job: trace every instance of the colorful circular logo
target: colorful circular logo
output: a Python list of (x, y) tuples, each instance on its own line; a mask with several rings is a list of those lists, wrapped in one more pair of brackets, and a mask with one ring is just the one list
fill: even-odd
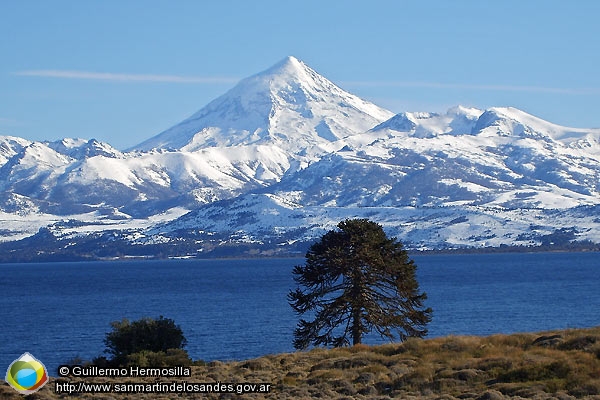
[(9, 366), (6, 375), (6, 382), (18, 392), (24, 394), (34, 393), (42, 387), (48, 382), (48, 376), (45, 368), (43, 364), (29, 353), (26, 352)]

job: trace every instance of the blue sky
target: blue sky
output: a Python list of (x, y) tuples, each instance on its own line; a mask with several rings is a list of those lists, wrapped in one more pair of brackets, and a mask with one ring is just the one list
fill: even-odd
[(441, 111), (458, 104), (478, 107), (513, 106), (556, 123), (576, 127), (600, 127), (600, 1), (582, 1), (377, 1), (182, 1), (67, 1), (0, 1), (0, 135), (20, 136), (31, 140), (53, 140), (64, 137), (96, 138), (121, 149), (130, 147), (181, 121), (235, 85), (238, 80), (259, 72), (292, 54), (341, 87), (394, 112), (409, 111)]

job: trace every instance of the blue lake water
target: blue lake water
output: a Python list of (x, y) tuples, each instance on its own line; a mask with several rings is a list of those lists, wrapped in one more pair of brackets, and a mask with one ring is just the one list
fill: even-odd
[[(57, 366), (79, 356), (86, 360), (101, 355), (104, 349), (103, 340), (114, 320), (166, 316), (180, 325), (188, 341), (187, 350), (193, 359), (214, 360), (244, 359), (272, 353), (293, 351), (292, 341), (297, 319), (286, 299), (288, 291), (294, 287), (291, 271), (294, 265), (303, 263), (304, 259), (252, 259), (248, 260), (191, 260), (23, 264), (0, 264), (2, 306), (0, 310), (0, 371), (27, 350), (42, 361), (54, 376)], [(419, 255), (413, 257), (418, 266), (418, 278), (422, 290), (428, 293), (427, 305), (433, 309), (433, 319), (429, 327), (429, 337), (456, 334), (480, 335), (600, 325), (600, 253), (537, 253), (531, 254), (442, 255)]]

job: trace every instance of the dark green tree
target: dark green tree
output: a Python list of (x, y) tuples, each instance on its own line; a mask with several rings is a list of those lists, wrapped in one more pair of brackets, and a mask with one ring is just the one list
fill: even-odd
[(300, 320), (294, 334), (294, 346), (298, 349), (304, 349), (310, 345), (341, 346), (361, 343), (363, 336), (374, 330), (387, 339), (395, 340), (394, 332), (398, 334), (398, 339), (402, 341), (409, 337), (424, 337), (428, 331), (424, 327), (431, 321), (431, 309), (422, 306), (427, 294), (420, 293), (415, 274), (416, 267), (401, 243), (394, 238), (388, 238), (380, 225), (367, 219), (344, 220), (338, 224), (338, 230), (332, 230), (323, 235), (307, 252), (305, 265), (296, 266), (293, 271), (294, 279), (299, 286), (288, 294), (289, 303), (298, 315), (307, 314), (314, 317), (313, 321)]
[(115, 321), (111, 323), (113, 330), (106, 335), (104, 342), (107, 348), (106, 352), (112, 356), (111, 363), (117, 365), (124, 364), (129, 356), (142, 352), (167, 353), (168, 350), (181, 349), (188, 343), (180, 327), (175, 324), (174, 320), (160, 316), (160, 319), (144, 318), (131, 322), (126, 319), (119, 321)]

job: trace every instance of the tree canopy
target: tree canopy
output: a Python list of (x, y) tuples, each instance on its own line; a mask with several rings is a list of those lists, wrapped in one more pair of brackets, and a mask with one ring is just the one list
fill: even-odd
[(424, 337), (428, 331), (424, 328), (431, 319), (431, 309), (422, 306), (427, 294), (420, 292), (415, 273), (416, 267), (401, 243), (394, 238), (388, 238), (380, 225), (367, 219), (348, 219), (337, 224), (338, 229), (327, 232), (307, 252), (305, 265), (296, 266), (293, 271), (294, 279), (298, 286), (288, 294), (289, 303), (297, 314), (314, 316), (312, 320), (300, 319), (294, 334), (294, 346), (300, 350), (312, 345), (339, 346), (361, 343), (365, 334), (375, 331), (385, 338), (404, 340), (409, 337)]
[(107, 348), (106, 352), (113, 356), (112, 362), (117, 364), (122, 363), (126, 360), (128, 356), (145, 351), (150, 352), (165, 352), (175, 349), (183, 349), (187, 342), (180, 327), (175, 324), (174, 320), (160, 316), (160, 319), (144, 318), (131, 322), (126, 319), (119, 321), (115, 321), (111, 323), (113, 330), (106, 335), (104, 342)]

